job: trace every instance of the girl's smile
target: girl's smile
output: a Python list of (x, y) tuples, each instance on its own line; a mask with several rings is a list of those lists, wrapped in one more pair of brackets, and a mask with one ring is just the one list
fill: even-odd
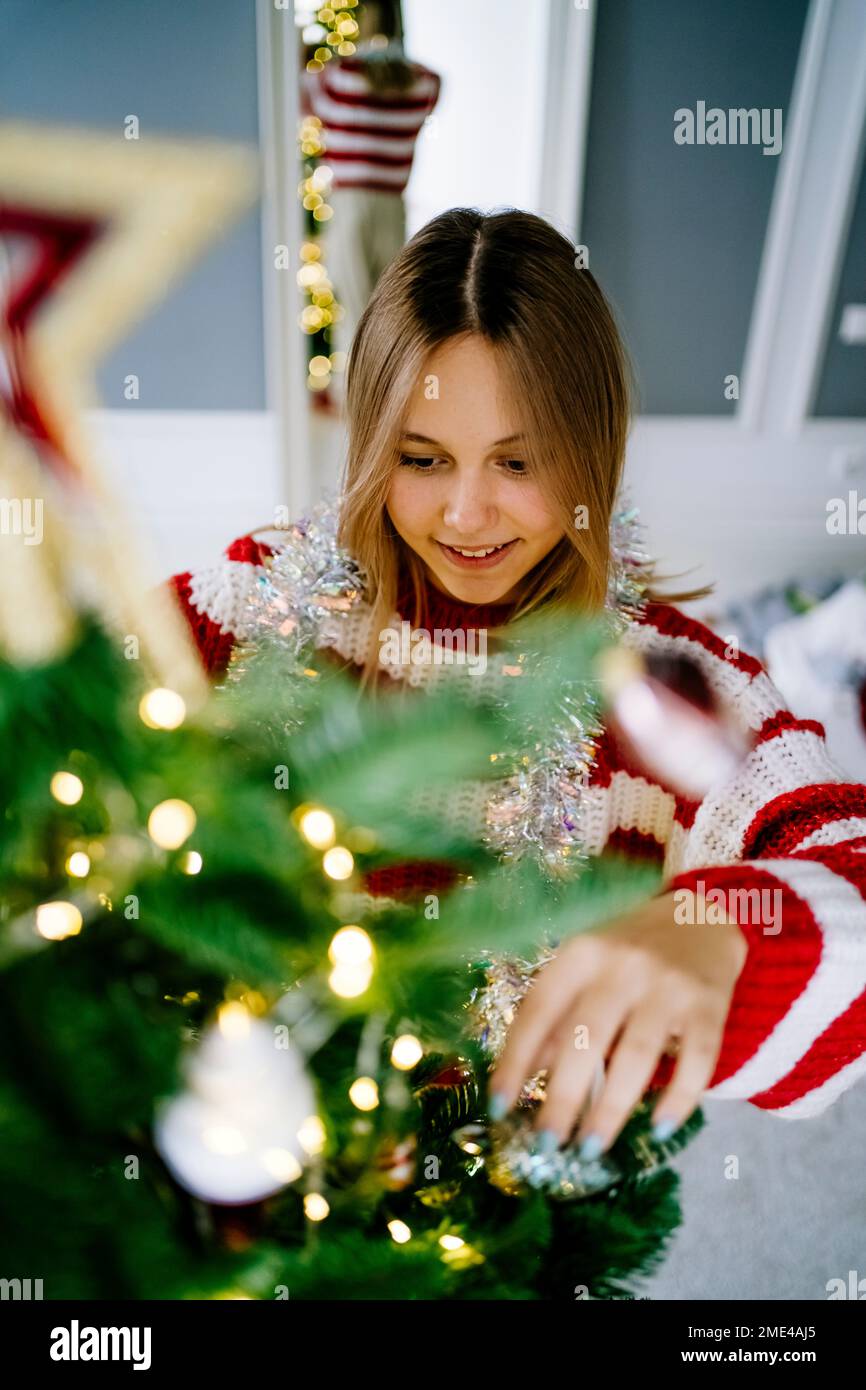
[(474, 550), (469, 548), (449, 545), (441, 541), (436, 542), (448, 560), (460, 569), (488, 569), (500, 564), (519, 542), (519, 537), (509, 541)]

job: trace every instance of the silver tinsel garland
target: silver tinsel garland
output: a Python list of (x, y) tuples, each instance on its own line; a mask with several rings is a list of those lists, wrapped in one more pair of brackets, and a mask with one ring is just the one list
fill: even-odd
[[(583, 792), (588, 782), (601, 729), (599, 696), (595, 685), (580, 674), (572, 679), (559, 679), (556, 703), (547, 713), (541, 727), (514, 731), (524, 746), (511, 751), (511, 772), (487, 803), (488, 845), (506, 862), (516, 861), (528, 853), (551, 878), (573, 877), (584, 861)], [(610, 527), (610, 573), (605, 614), (611, 638), (617, 638), (643, 607), (650, 561), (641, 546), (641, 530), (636, 509), (627, 509), (620, 502), (615, 510)], [(505, 670), (540, 673), (551, 655), (541, 650), (524, 652)], [(507, 754), (498, 756), (507, 767)]]
[(285, 655), (287, 668), (304, 662), (318, 639), (324, 621), (337, 615), (350, 612), (364, 600), (365, 577), (353, 558), (337, 544), (338, 508), (336, 501), (329, 498), (286, 530), (246, 601), (240, 625), (239, 642), (233, 654), (231, 674), (237, 680), (248, 649), (265, 640), (278, 646)]
[[(581, 676), (560, 681), (557, 702), (536, 728), (515, 727), (511, 745), (496, 755), (503, 772), (487, 801), (487, 845), (506, 864), (530, 855), (551, 879), (571, 876), (583, 861), (582, 803), (601, 729), (595, 683)], [(277, 644), (285, 656), (287, 675), (302, 673), (313, 647), (325, 644), (339, 621), (365, 602), (365, 577), (353, 558), (337, 542), (339, 499), (328, 498), (285, 532), (249, 597), (243, 614), (242, 641), (233, 656), (230, 674), (235, 680), (243, 673), (245, 648), (264, 640)], [(606, 613), (612, 636), (617, 636), (639, 613), (644, 601), (649, 561), (642, 547), (637, 511), (618, 504), (610, 527), (611, 561)], [(485, 680), (507, 714), (509, 684), (514, 678), (543, 668), (544, 651), (522, 649), (513, 658), (506, 657)], [(476, 695), (484, 682), (465, 682)], [(459, 676), (460, 666), (449, 668)]]

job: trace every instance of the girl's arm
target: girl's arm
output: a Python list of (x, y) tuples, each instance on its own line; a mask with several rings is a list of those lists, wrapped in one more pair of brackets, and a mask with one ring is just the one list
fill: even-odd
[(542, 970), (522, 1002), (490, 1081), (490, 1111), (495, 1118), (513, 1105), (526, 1078), (548, 1068), (546, 1098), (535, 1119), (540, 1144), (555, 1146), (567, 1138), (578, 1118), (582, 1155), (593, 1158), (610, 1145), (645, 1091), (659, 1092), (652, 1110), (658, 1139), (671, 1135), (706, 1093), (745, 1100), (791, 1119), (818, 1114), (866, 1070), (866, 788), (848, 783), (827, 756), (820, 725), (792, 717), (757, 661), (724, 644), (706, 628), (663, 605), (651, 605), (626, 641), (650, 654), (686, 656), (700, 667), (710, 685), (753, 736), (754, 747), (735, 775), (696, 804), (630, 765), (609, 735), (602, 739), (586, 800), (588, 848), (597, 853), (608, 846), (665, 860), (666, 891), (612, 923), (569, 939)]
[(793, 717), (758, 662), (721, 641), (703, 625), (664, 605), (649, 605), (644, 622), (634, 627), (629, 640), (642, 650), (687, 656), (701, 667), (710, 685), (757, 741), (736, 777), (695, 804), (621, 766), (610, 776), (619, 786), (607, 833), (616, 836), (618, 822), (641, 823), (660, 837), (668, 883), (687, 925), (690, 903), (715, 902), (738, 926), (748, 941), (748, 955), (736, 984), (710, 1089), (718, 1097), (741, 1098), (791, 1119), (819, 1113), (866, 1071), (866, 788), (848, 781), (827, 755), (821, 724)]

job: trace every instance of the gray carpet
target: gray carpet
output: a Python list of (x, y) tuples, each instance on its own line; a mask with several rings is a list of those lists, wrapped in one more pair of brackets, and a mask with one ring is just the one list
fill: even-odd
[[(827, 1300), (827, 1280), (847, 1277), (850, 1269), (866, 1281), (866, 1085), (856, 1085), (822, 1115), (802, 1121), (784, 1121), (744, 1103), (704, 1100), (705, 1128), (673, 1163), (680, 1174), (684, 1222), (672, 1241), (662, 1269), (642, 1283), (639, 1294), (660, 1300)], [(728, 1155), (739, 1158), (739, 1178), (725, 1178)]]

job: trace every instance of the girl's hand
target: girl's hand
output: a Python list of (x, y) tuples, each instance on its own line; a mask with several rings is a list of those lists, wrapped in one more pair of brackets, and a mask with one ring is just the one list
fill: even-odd
[(604, 1083), (580, 1126), (581, 1157), (595, 1158), (613, 1142), (645, 1091), (673, 1034), (679, 1041), (679, 1056), (672, 1079), (653, 1110), (654, 1138), (667, 1139), (688, 1118), (713, 1076), (734, 986), (746, 960), (747, 941), (736, 924), (679, 925), (674, 921), (674, 894), (665, 894), (644, 904), (600, 930), (584, 933), (568, 941), (538, 974), (519, 1007), (505, 1048), (490, 1080), (490, 1115), (500, 1119), (514, 1104), (526, 1079), (548, 1067), (546, 1098), (535, 1121), (539, 1147), (550, 1152), (569, 1137), (583, 1106), (600, 1063), (608, 1059)]

